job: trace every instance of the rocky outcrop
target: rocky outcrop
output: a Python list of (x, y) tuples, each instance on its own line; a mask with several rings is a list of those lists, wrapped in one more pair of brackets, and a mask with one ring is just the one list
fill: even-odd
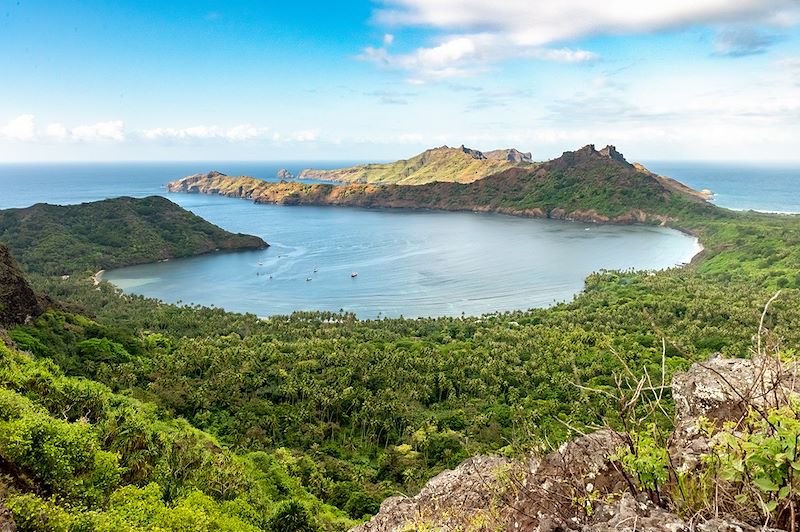
[(717, 356), (706, 362), (695, 364), (689, 372), (678, 374), (673, 379), (672, 388), (675, 405), (675, 428), (671, 440), (670, 453), (677, 468), (687, 470), (697, 466), (701, 456), (708, 453), (712, 442), (699, 428), (700, 417), (712, 420), (719, 426), (728, 421), (737, 421), (745, 417), (751, 408), (764, 412), (800, 399), (800, 385), (797, 381), (798, 365), (783, 363), (773, 358), (761, 356), (750, 359), (730, 359)]
[(634, 165), (630, 164), (621, 153), (617, 151), (615, 147), (610, 145), (598, 151), (593, 144), (589, 144), (577, 150), (564, 152), (561, 157), (544, 164), (554, 168), (575, 167), (602, 160), (611, 160), (629, 169), (635, 169)]
[(466, 147), (462, 144), (459, 148), (462, 152), (468, 155), (474, 159), (483, 160), (487, 159), (483, 152), (473, 149)]
[(418, 525), (426, 525), (435, 529), (456, 530), (459, 526), (466, 530), (476, 530), (475, 523), (487, 523), (503, 507), (499, 506), (513, 489), (508, 480), (512, 475), (512, 461), (499, 457), (476, 456), (465, 461), (455, 469), (443, 472), (428, 482), (419, 494), (414, 497), (391, 497), (383, 502), (379, 513), (370, 521), (353, 529), (353, 532), (401, 532), (414, 529)]
[(295, 178), (294, 174), (290, 171), (284, 168), (282, 168), (277, 171), (276, 176), (278, 179), (285, 180), (289, 180)]
[(484, 156), (488, 159), (497, 160), (503, 160), (515, 163), (533, 163), (532, 154), (529, 152), (521, 152), (513, 147), (509, 149), (501, 149), (484, 152)]
[(6, 246), (0, 244), (0, 328), (28, 322), (42, 314), (52, 302), (48, 299), (36, 293), (27, 281)]
[(11, 510), (7, 508), (0, 502), (0, 532), (17, 532), (17, 527), (12, 514)]
[[(774, 530), (738, 521), (737, 516), (723, 515), (704, 520), (698, 517), (688, 520), (667, 510), (666, 506), (638, 488), (636, 479), (622, 473), (621, 467), (608, 458), (630, 442), (626, 435), (606, 429), (573, 440), (540, 459), (531, 459), (527, 463), (481, 457), (472, 458), (454, 470), (443, 473), (431, 480), (416, 497), (394, 497), (384, 502), (379, 513), (369, 522), (354, 529), (358, 532), (393, 532), (407, 530), (505, 530), (509, 532), (693, 532), (760, 532)], [(670, 439), (670, 462), (680, 470), (687, 471), (699, 465), (701, 456), (709, 452), (710, 441), (698, 428), (700, 419), (708, 419), (720, 425), (726, 421), (737, 421), (751, 409), (764, 410), (798, 400), (797, 365), (763, 357), (751, 359), (728, 359), (717, 356), (706, 362), (694, 364), (689, 371), (674, 375), (672, 387), (675, 404), (675, 429)], [(490, 473), (497, 465), (518, 475), (504, 475), (505, 485)], [(475, 516), (492, 515), (492, 520), (475, 520)], [(496, 480), (476, 482), (475, 478)]]

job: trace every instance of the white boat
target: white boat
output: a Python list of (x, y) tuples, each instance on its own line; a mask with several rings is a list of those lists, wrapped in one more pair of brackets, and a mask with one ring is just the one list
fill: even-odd
[(358, 273), (354, 271), (352, 272), (351, 273), (351, 278), (353, 278), (357, 277)]

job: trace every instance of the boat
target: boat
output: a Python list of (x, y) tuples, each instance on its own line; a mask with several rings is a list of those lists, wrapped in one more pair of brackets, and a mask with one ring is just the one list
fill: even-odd
[(358, 273), (354, 271), (352, 272), (351, 273), (351, 278), (353, 278), (357, 277)]
[(308, 282), (312, 280), (312, 279), (311, 277), (307, 277), (306, 280)]

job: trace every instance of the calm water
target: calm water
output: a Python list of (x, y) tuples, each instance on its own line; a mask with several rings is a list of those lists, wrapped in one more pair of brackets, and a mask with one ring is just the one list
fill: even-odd
[[(282, 166), (296, 172), (305, 167), (338, 167), (351, 162), (289, 162), (255, 163), (204, 162), (200, 163), (169, 163), (0, 165), (0, 208), (27, 206), (36, 202), (73, 203), (123, 195), (142, 196), (159, 193), (226, 229), (257, 234), (273, 245), (265, 251), (213, 255), (110, 271), (105, 277), (125, 290), (169, 301), (213, 305), (264, 316), (301, 310), (349, 310), (365, 318), (384, 316), (474, 315), (497, 311), (537, 307), (568, 299), (581, 290), (585, 276), (602, 268), (664, 268), (689, 260), (698, 249), (695, 240), (674, 231), (649, 227), (623, 227), (513, 218), (499, 215), (256, 205), (248, 201), (207, 196), (166, 194), (162, 185), (173, 178), (214, 168), (230, 174), (247, 174), (271, 180)], [(715, 190), (718, 204), (734, 208), (789, 211), (800, 211), (800, 195), (795, 193), (800, 171), (796, 168), (765, 166), (729, 166), (706, 163), (649, 163), (651, 168), (695, 187)]]
[(105, 278), (124, 289), (173, 302), (179, 300), (265, 315), (290, 313), (295, 310), (348, 310), (364, 318), (384, 316), (478, 315), (489, 312), (544, 306), (570, 297), (581, 289), (586, 275), (601, 268), (664, 268), (689, 259), (696, 252), (695, 241), (677, 232), (658, 228), (599, 226), (481, 214), (258, 205), (242, 200), (210, 196), (170, 194), (169, 198), (225, 228), (260, 235), (272, 245), (265, 251), (214, 255), (127, 268), (109, 272)]

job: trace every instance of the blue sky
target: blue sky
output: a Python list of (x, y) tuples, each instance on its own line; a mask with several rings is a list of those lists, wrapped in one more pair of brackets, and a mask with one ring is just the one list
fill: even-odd
[(431, 145), (466, 145), (482, 149), (516, 146), (543, 160), (588, 143), (616, 145), (632, 159), (709, 159), (800, 160), (800, 2), (796, 0), (673, 0), (669, 2), (560, 0), (412, 0), (313, 2), (0, 1), (0, 161), (88, 160), (297, 159), (381, 160), (407, 157)]

